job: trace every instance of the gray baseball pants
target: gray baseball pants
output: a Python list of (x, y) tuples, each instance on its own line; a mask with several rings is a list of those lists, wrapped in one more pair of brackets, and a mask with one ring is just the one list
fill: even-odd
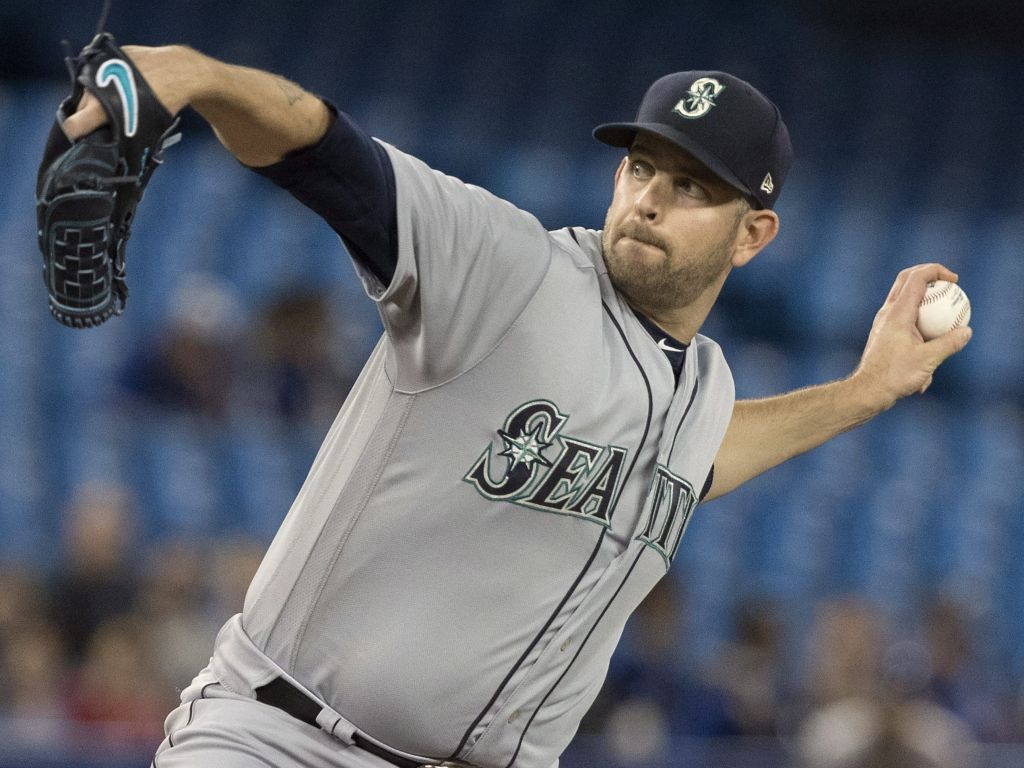
[(166, 737), (157, 750), (152, 768), (395, 768), (390, 763), (355, 746), (350, 746), (278, 709), (228, 691), (216, 682), (204, 681), (202, 674), (182, 695), (182, 704), (171, 712), (165, 722)]

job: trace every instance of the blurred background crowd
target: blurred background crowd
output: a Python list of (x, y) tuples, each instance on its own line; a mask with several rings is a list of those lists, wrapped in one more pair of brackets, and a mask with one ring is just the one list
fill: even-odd
[[(1021, 140), (1024, 10), (1012, 0), (813, 0), (579, 3), (363, 0), (124, 2), (116, 1), (108, 28), (124, 43), (186, 42), (220, 57), (282, 73), (339, 104), (375, 134), (444, 170), (507, 197), (551, 226), (601, 226), (618, 155), (588, 138), (593, 124), (631, 116), (648, 82), (667, 71), (725, 68), (755, 84), (779, 103), (793, 137), (797, 159), (780, 203), (782, 235), (756, 262), (733, 274), (705, 331), (723, 346), (741, 397), (765, 395), (843, 375), (854, 367), (873, 315), (899, 268), (936, 259), (957, 270), (974, 306), (975, 339), (937, 375), (933, 388), (859, 429), (697, 510), (672, 570), (629, 624), (605, 687), (562, 764), (563, 768), (783, 768), (995, 768), (1024, 765), (1024, 352), (1024, 144)], [(334, 234), (299, 205), (231, 160), (194, 115), (146, 194), (129, 248), (128, 314), (88, 332), (66, 330), (48, 317), (34, 233), (33, 176), (56, 105), (66, 91), (59, 40), (79, 46), (91, 37), (101, 3), (6, 0), (0, 6), (1, 237), (4, 274), (0, 294), (0, 766), (146, 766), (177, 693), (206, 662), (217, 627), (241, 608), (245, 587), (381, 328)]]

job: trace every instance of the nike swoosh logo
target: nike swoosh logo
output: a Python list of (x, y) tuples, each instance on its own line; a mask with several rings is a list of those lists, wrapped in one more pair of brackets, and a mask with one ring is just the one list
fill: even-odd
[(669, 346), (666, 339), (662, 337), (658, 342), (657, 346), (664, 351), (671, 352), (683, 352), (685, 349), (679, 349)]
[(112, 82), (117, 90), (120, 97), (124, 118), (123, 122), (125, 135), (129, 137), (134, 136), (137, 130), (138, 116), (138, 98), (136, 86), (131, 68), (125, 61), (118, 59), (110, 59), (103, 63), (97, 73), (97, 85), (104, 88)]

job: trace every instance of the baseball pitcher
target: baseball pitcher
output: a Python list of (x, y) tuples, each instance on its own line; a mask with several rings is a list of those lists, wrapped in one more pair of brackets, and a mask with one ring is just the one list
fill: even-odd
[[(328, 434), (248, 593), (243, 611), (223, 625), (210, 664), (183, 693), (154, 760), (156, 768), (267, 766), (408, 767), (439, 763), (486, 768), (552, 768), (598, 691), (628, 615), (670, 567), (696, 506), (890, 408), (898, 399), (927, 388), (939, 363), (969, 342), (969, 328), (925, 342), (915, 328), (916, 310), (929, 280), (957, 278), (937, 263), (900, 272), (872, 326), (860, 365), (845, 379), (767, 399), (735, 402), (732, 375), (717, 344), (699, 332), (731, 270), (745, 265), (770, 243), (780, 228), (775, 208), (793, 157), (789, 135), (777, 107), (750, 84), (722, 71), (690, 71), (666, 75), (646, 90), (634, 121), (599, 125), (594, 134), (624, 154), (609, 174), (610, 203), (603, 231), (570, 226), (548, 232), (533, 216), (486, 191), (452, 178), (365, 132), (338, 108), (275, 75), (224, 63), (184, 47), (110, 47), (96, 63), (122, 75), (104, 83), (87, 78), (82, 97), (57, 116), (63, 147), (74, 148), (112, 126), (118, 136), (133, 114), (150, 137), (164, 136), (169, 119), (189, 105), (210, 123), (220, 141), (238, 160), (285, 189), (326, 220), (342, 239), (386, 329)], [(162, 105), (156, 125), (128, 109), (142, 83)]]

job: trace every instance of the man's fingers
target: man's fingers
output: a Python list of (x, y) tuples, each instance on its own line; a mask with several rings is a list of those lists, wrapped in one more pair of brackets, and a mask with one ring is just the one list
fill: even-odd
[(901, 270), (897, 275), (885, 302), (889, 304), (905, 293), (908, 284), (919, 282), (922, 275), (925, 275), (924, 284), (933, 279), (949, 279), (947, 278), (926, 277), (933, 272), (937, 274), (944, 270), (948, 274), (953, 274), (940, 264), (920, 264)]
[(963, 349), (972, 338), (973, 330), (968, 326), (955, 329), (941, 336), (924, 343), (925, 347), (931, 351), (936, 362), (936, 367), (949, 357)]
[(957, 282), (959, 276), (944, 265), (939, 263), (923, 263), (904, 269), (900, 274), (910, 281), (921, 280), (925, 283), (939, 279), (946, 280), (952, 282)]
[(909, 320), (912, 324), (916, 324), (918, 309), (930, 282), (937, 280), (945, 280), (955, 283), (958, 279), (958, 275), (943, 265), (935, 263), (917, 265), (904, 270), (898, 275), (887, 301), (896, 305), (895, 312)]
[(84, 136), (108, 122), (108, 118), (105, 111), (96, 97), (87, 91), (83, 97), (75, 113), (67, 118), (64, 123), (64, 131), (72, 141)]

